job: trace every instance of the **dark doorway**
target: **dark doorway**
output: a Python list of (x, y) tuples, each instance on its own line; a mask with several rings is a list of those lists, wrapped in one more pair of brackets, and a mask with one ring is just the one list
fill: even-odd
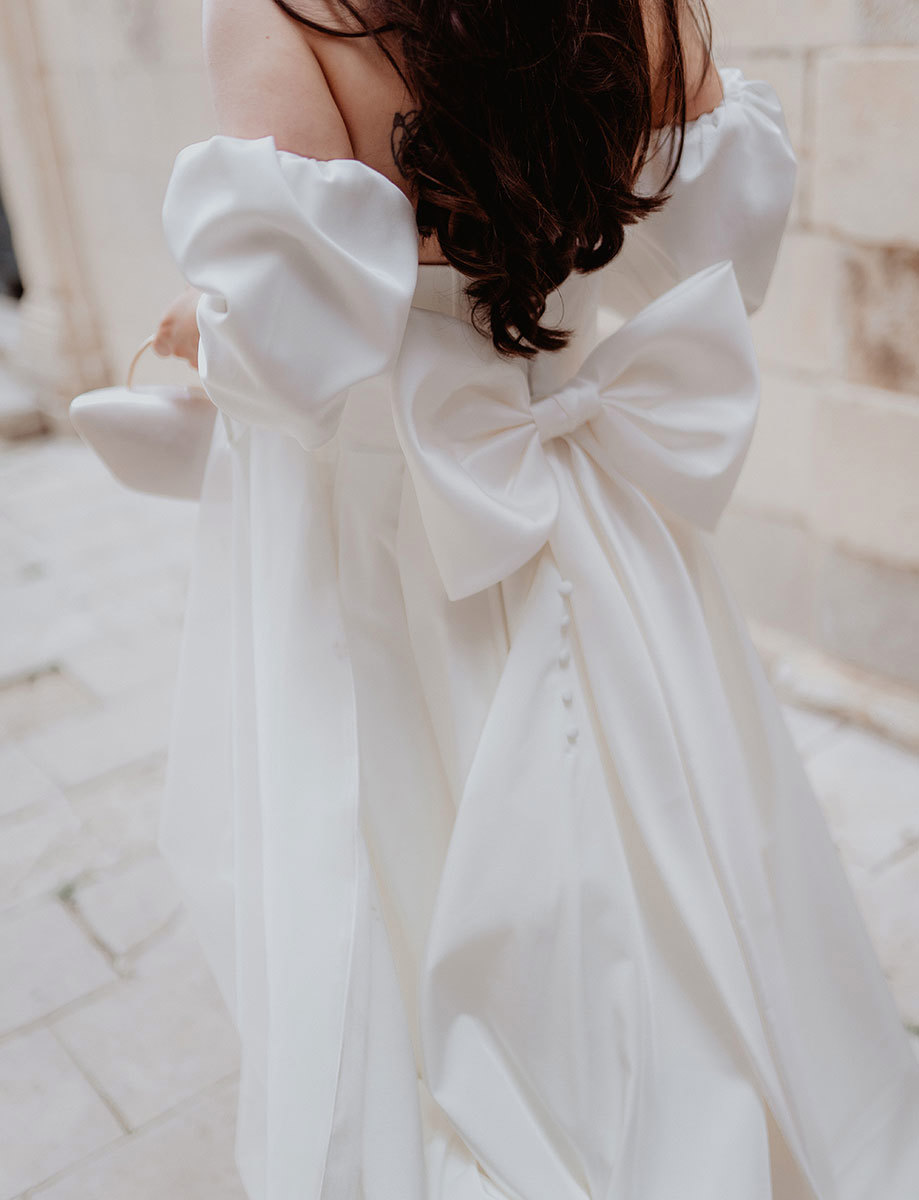
[(0, 196), (0, 294), (17, 299), (21, 298), (23, 291), (23, 287), (13, 247), (9, 223), (3, 205), (2, 196)]

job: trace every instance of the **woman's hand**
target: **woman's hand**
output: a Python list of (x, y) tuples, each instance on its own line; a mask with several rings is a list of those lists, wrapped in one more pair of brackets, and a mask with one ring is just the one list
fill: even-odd
[(153, 345), (154, 353), (163, 357), (174, 356), (182, 358), (189, 362), (191, 366), (197, 369), (198, 355), (199, 333), (196, 320), (196, 307), (201, 291), (187, 284), (183, 293), (172, 302), (161, 318)]

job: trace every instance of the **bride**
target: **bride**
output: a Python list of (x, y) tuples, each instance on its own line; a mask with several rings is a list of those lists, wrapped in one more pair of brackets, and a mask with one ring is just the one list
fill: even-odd
[(815, 799), (714, 554), (712, 536), (753, 434), (759, 387), (746, 316), (762, 303), (791, 200), (796, 165), (773, 89), (712, 62), (705, 9), (674, 0), (205, 0), (204, 41), (219, 132), (179, 151), (163, 202), (164, 235), (189, 287), (163, 317), (155, 348), (193, 362), (218, 412), (203, 486), (160, 837), (241, 1037), (243, 1058), (236, 1147), (240, 1175), (251, 1200), (911, 1200), (919, 1196), (919, 1069)]

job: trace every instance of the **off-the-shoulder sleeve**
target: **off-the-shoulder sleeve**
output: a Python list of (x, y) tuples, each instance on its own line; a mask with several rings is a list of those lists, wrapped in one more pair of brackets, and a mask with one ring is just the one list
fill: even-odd
[(417, 278), (418, 241), (413, 209), (407, 197), (383, 175), (357, 160), (319, 160), (278, 149), (271, 135), (251, 140), (216, 134), (208, 140), (187, 146), (178, 153), (163, 200), (162, 219), (167, 246), (185, 278), (203, 293), (198, 302), (199, 375), (214, 404), (233, 419), (291, 434), (309, 450), (324, 445), (336, 432), (348, 387), (389, 369), (400, 347)]
[[(738, 68), (720, 70), (724, 95), (718, 107), (688, 124), (680, 167), (668, 189), (670, 198), (661, 210), (628, 230), (624, 249), (607, 269), (603, 287), (605, 302), (626, 316), (680, 280), (711, 264), (728, 259), (732, 260), (747, 310), (752, 313), (761, 305), (774, 265), (793, 197), (797, 166), (780, 102), (773, 88), (766, 81), (748, 80)], [(638, 185), (646, 194), (655, 191), (666, 181), (666, 147), (646, 164)]]

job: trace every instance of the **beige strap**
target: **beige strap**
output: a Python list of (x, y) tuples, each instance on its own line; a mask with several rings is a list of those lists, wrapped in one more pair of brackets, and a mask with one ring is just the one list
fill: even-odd
[(133, 357), (128, 370), (126, 387), (131, 390), (133, 377), (136, 365), (139, 359), (145, 350), (154, 344), (156, 338), (155, 334), (147, 337), (136, 352)]

